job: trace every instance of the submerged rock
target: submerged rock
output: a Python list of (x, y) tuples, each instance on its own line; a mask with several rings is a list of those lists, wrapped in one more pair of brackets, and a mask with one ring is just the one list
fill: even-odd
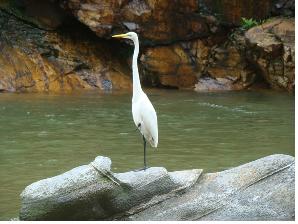
[(26, 187), (21, 195), (22, 203), (20, 213), (20, 220), (294, 220), (294, 158), (286, 155), (273, 155), (222, 172), (202, 174), (202, 169), (168, 172), (165, 168), (159, 167), (150, 168), (145, 171), (132, 171), (124, 173), (114, 173), (110, 172), (111, 160), (106, 157), (98, 157), (88, 165), (81, 166), (57, 176), (38, 181)]

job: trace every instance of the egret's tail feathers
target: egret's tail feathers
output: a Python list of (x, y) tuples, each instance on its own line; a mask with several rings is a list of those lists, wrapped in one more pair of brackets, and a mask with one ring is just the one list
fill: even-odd
[(158, 141), (155, 141), (153, 138), (149, 140), (150, 145), (155, 148), (157, 148), (158, 144)]
[(153, 146), (155, 148), (157, 148), (158, 144), (158, 142), (156, 141)]

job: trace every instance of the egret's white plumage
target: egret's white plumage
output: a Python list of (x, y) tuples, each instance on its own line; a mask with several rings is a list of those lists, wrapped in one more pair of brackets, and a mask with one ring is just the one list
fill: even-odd
[(139, 129), (141, 133), (145, 138), (151, 145), (153, 147), (157, 147), (158, 143), (158, 131), (157, 120), (157, 116), (152, 104), (151, 103), (147, 96), (144, 92), (141, 92), (139, 97), (133, 97), (132, 104), (132, 109), (133, 119), (135, 124)]
[(132, 109), (132, 113), (134, 122), (137, 127), (143, 136), (144, 140), (144, 169), (146, 169), (146, 139), (152, 147), (157, 147), (158, 143), (158, 131), (157, 116), (154, 108), (147, 96), (142, 90), (138, 71), (138, 67), (137, 62), (139, 51), (139, 43), (137, 34), (133, 32), (129, 32), (125, 34), (115, 35), (112, 37), (121, 38), (125, 38), (129, 39), (133, 41), (135, 47), (132, 61), (133, 81), (133, 86)]

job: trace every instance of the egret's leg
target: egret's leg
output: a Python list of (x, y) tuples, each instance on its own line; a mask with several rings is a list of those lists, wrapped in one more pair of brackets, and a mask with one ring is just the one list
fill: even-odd
[(146, 140), (144, 136), (143, 135), (144, 149), (144, 170), (148, 169), (147, 168), (146, 159)]
[(146, 140), (144, 136), (141, 137), (143, 137), (144, 149), (144, 167), (139, 169), (134, 170), (135, 172), (140, 171), (144, 170), (142, 171), (144, 171), (148, 168), (150, 167), (147, 167), (146, 158)]

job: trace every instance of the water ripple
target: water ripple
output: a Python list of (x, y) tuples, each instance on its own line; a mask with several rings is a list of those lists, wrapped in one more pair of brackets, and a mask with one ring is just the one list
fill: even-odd
[(226, 106), (215, 104), (203, 102), (204, 103), (198, 103), (199, 105), (204, 106), (210, 107), (213, 108), (217, 108), (225, 110), (234, 112), (238, 112), (248, 114), (257, 114), (257, 112), (249, 111), (242, 109), (238, 107), (232, 108)]

